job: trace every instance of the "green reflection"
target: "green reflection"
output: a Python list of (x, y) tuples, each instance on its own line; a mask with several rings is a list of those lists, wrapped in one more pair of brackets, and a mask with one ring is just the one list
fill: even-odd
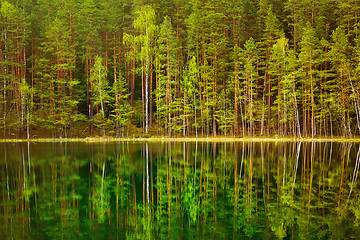
[(360, 194), (358, 180), (360, 146), (354, 143), (223, 143), (195, 142), (189, 143), (173, 142), (159, 143), (61, 143), (3, 143), (0, 147), (0, 189), (0, 239), (227, 239), (350, 239), (360, 237)]

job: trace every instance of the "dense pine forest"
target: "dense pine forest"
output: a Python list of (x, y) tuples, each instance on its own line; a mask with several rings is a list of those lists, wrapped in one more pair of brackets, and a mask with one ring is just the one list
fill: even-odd
[(360, 135), (360, 31), (359, 27), (360, 1), (354, 0), (335, 1), (331, 0), (198, 0), (185, 1), (177, 0), (104, 0), (100, 1), (90, 0), (2, 0), (0, 12), (0, 136), (4, 138), (114, 136), (118, 137), (149, 136), (191, 137), (227, 136), (329, 137), (337, 136), (350, 137)]

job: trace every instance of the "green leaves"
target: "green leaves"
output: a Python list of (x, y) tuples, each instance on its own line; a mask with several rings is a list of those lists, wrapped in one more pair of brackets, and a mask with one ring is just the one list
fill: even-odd
[[(348, 0), (337, 3), (322, 1), (294, 0), (282, 1), (247, 1), (226, 0), (148, 2), (127, 0), (83, 1), (68, 0), (59, 2), (39, 0), (34, 4), (30, 1), (4, 1), (0, 5), (0, 29), (1, 33), (0, 60), (0, 111), (1, 127), (4, 133), (17, 130), (22, 133), (27, 122), (24, 116), (30, 115), (30, 128), (42, 128), (45, 121), (54, 131), (45, 133), (58, 136), (77, 127), (81, 134), (94, 134), (93, 117), (100, 112), (97, 118), (112, 133), (120, 134), (120, 128), (126, 127), (136, 132), (153, 132), (158, 128), (158, 134), (198, 135), (197, 131), (201, 129), (201, 134), (270, 135), (309, 135), (314, 136), (327, 135), (331, 132), (349, 136), (360, 133), (359, 70), (360, 5), (355, 0)], [(98, 57), (102, 59), (102, 69), (99, 74), (94, 69), (99, 68)], [(88, 120), (90, 130), (82, 122), (85, 116)], [(130, 105), (132, 110), (137, 109), (136, 117), (131, 116)], [(12, 129), (6, 128), (12, 122)]]
[(155, 20), (155, 12), (153, 8), (149, 5), (144, 5), (146, 6), (141, 6), (139, 9), (134, 12), (135, 18), (134, 22), (133, 24), (135, 29), (139, 30), (141, 32), (145, 32), (145, 34), (150, 34), (154, 32), (155, 30), (155, 24), (154, 26)]

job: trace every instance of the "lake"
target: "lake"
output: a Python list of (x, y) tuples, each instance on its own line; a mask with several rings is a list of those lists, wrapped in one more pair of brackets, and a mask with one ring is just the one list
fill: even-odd
[(351, 239), (360, 237), (360, 202), (358, 178), (360, 147), (359, 143), (311, 142), (246, 142), (217, 142), (172, 142), (138, 143), (0, 143), (0, 239)]

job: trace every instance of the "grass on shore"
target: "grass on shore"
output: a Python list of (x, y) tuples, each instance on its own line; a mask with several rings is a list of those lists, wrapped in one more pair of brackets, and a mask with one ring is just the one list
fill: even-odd
[(141, 137), (137, 138), (125, 138), (103, 137), (88, 137), (84, 138), (44, 138), (22, 139), (0, 139), (0, 142), (197, 142), (195, 141), (202, 142), (360, 142), (360, 138), (321, 138), (314, 138), (316, 139), (309, 138), (289, 138), (267, 137), (256, 137), (252, 138), (248, 137), (243, 138), (227, 137), (217, 137), (201, 138), (189, 137), (191, 138), (183, 137), (172, 138), (164, 137), (153, 137), (145, 138)]

